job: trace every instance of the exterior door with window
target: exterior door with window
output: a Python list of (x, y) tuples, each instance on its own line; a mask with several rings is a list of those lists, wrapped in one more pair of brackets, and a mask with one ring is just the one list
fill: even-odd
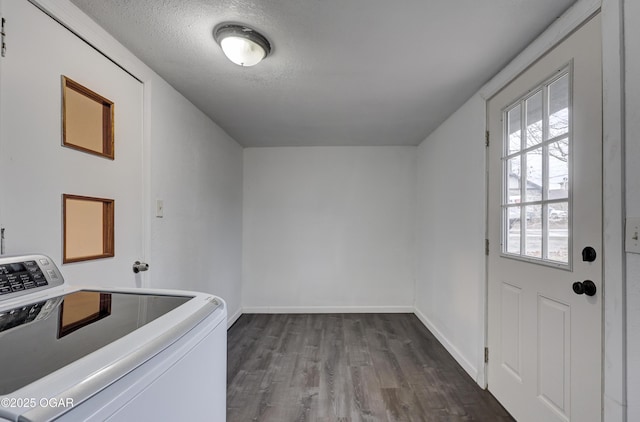
[(490, 246), (488, 262), (488, 385), (491, 392), (518, 421), (601, 421), (602, 322), (602, 152), (601, 35), (600, 16), (595, 16), (503, 89), (488, 102), (488, 122), (490, 134), (489, 161), (489, 212), (488, 227)]

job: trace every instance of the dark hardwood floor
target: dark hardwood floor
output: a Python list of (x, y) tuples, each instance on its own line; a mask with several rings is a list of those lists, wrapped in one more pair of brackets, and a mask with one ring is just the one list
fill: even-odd
[(228, 332), (227, 421), (243, 421), (355, 421), (514, 421), (487, 391), (483, 391), (464, 371), (413, 314), (281, 314), (277, 315), (243, 315)]

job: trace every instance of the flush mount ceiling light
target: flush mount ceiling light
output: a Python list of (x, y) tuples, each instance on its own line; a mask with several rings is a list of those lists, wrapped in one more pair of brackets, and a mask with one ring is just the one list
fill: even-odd
[(268, 40), (262, 35), (251, 28), (237, 24), (225, 23), (217, 26), (214, 30), (214, 38), (222, 49), (227, 58), (237, 65), (244, 66), (251, 66), (255, 65), (268, 56), (271, 51), (271, 46)]

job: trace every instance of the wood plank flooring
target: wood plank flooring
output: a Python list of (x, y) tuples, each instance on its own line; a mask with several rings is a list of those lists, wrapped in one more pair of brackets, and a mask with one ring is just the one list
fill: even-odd
[(413, 314), (312, 314), (244, 315), (228, 331), (227, 421), (262, 421), (286, 422), (291, 421), (447, 421), (514, 421), (489, 393), (480, 389)]

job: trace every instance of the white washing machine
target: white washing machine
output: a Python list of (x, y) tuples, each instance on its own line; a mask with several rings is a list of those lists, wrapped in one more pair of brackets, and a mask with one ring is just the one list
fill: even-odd
[(41, 254), (15, 257), (0, 257), (0, 421), (136, 421), (157, 420), (226, 421), (226, 306), (223, 299), (207, 294), (184, 291), (144, 289), (124, 289), (103, 290), (70, 286), (64, 282), (63, 276), (50, 258)]

